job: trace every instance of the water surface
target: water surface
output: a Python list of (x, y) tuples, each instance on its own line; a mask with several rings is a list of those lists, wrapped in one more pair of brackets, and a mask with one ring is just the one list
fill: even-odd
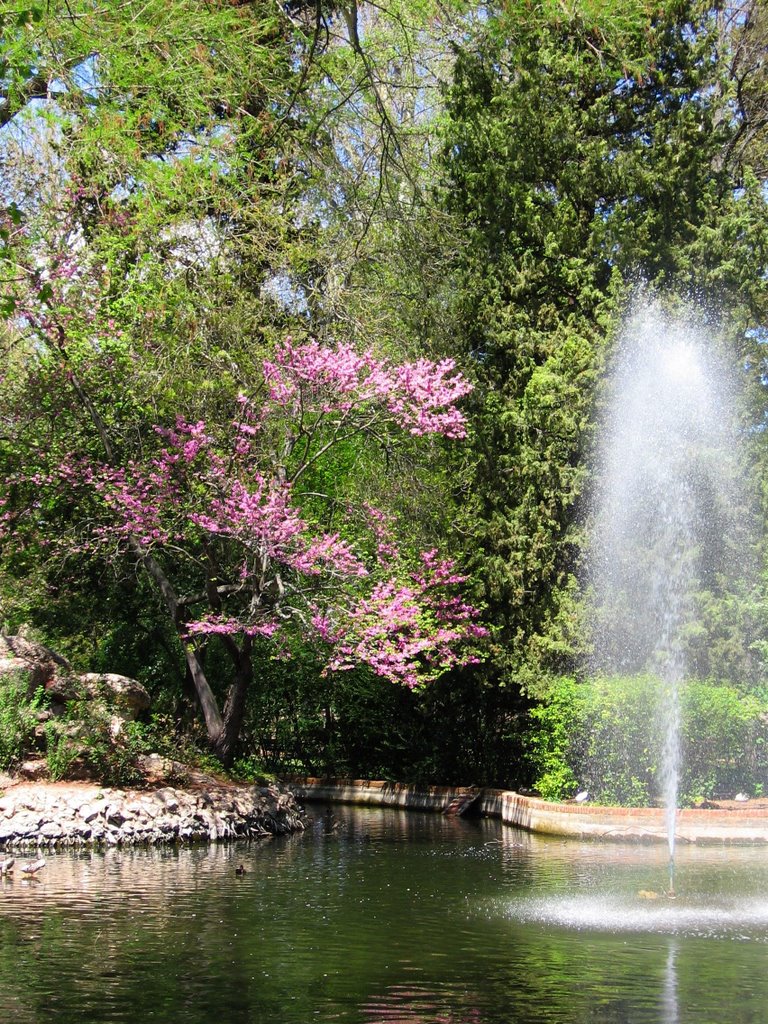
[[(559, 1022), (755, 1022), (768, 1018), (768, 864), (760, 849), (679, 850), (675, 901), (667, 898), (666, 848), (593, 844), (543, 839), (497, 825), (396, 811), (312, 809), (313, 822), (305, 834), (266, 842), (175, 850), (111, 850), (104, 853), (52, 854), (39, 882), (13, 881), (0, 885), (0, 1020), (17, 1024), (144, 1021), (236, 1024), (330, 1022), (353, 1024), (523, 1024)], [(248, 870), (242, 878), (234, 875), (239, 862)]]

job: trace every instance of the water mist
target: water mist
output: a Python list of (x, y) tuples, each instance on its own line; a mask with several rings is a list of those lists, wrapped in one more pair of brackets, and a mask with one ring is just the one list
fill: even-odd
[(688, 672), (687, 638), (696, 622), (696, 596), (729, 573), (733, 547), (735, 508), (740, 507), (734, 421), (728, 378), (718, 364), (713, 342), (702, 332), (652, 306), (632, 317), (625, 330), (614, 369), (600, 448), (593, 537), (590, 552), (590, 579), (594, 587), (596, 614), (593, 673), (616, 675), (648, 674), (658, 680), (658, 708), (661, 743), (658, 799), (664, 804), (671, 868), (673, 864), (681, 758), (681, 686)]

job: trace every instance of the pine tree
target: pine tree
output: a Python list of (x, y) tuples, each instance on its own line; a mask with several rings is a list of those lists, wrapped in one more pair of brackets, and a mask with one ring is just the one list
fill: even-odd
[(629, 1), (607, 12), (602, 4), (510, 4), (494, 12), (458, 50), (455, 79), (449, 93), (445, 151), (447, 201), (464, 222), (465, 246), (457, 262), (459, 323), (456, 344), (474, 363), (478, 386), (474, 396), (475, 456), (469, 505), (462, 525), (499, 632), (494, 679), (527, 683), (571, 663), (581, 644), (575, 576), (582, 548), (582, 514), (589, 484), (587, 468), (596, 417), (596, 395), (619, 317), (633, 291), (642, 286), (689, 296), (706, 293), (714, 307), (731, 310), (741, 359), (750, 343), (742, 331), (766, 313), (763, 271), (768, 261), (764, 198), (758, 180), (732, 145), (742, 120), (730, 75), (731, 29), (714, 8), (685, 2), (652, 6)]

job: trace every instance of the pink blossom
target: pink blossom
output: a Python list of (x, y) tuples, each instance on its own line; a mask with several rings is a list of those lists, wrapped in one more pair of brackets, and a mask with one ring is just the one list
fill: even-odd
[[(73, 504), (86, 498), (89, 535), (60, 541), (76, 552), (93, 543), (109, 556), (128, 551), (140, 559), (150, 553), (187, 596), (179, 605), (193, 620), (184, 627), (186, 637), (258, 637), (274, 642), (273, 651), (287, 649), (287, 629), (294, 626), (328, 648), (327, 671), (342, 671), (363, 663), (381, 677), (413, 687), (456, 665), (473, 663), (487, 631), (480, 623), (478, 610), (455, 591), (466, 579), (453, 562), (431, 549), (410, 560), (398, 549), (395, 517), (368, 504), (354, 510), (332, 500), (326, 510), (334, 529), (312, 522), (322, 497), (301, 495), (302, 475), (339, 440), (371, 433), (385, 438), (399, 431), (459, 438), (467, 432), (459, 402), (472, 389), (450, 360), (420, 360), (400, 366), (343, 343), (327, 347), (315, 341), (297, 344), (289, 337), (263, 365), (263, 381), (254, 381), (256, 400), (238, 394), (230, 413), (214, 425), (196, 417), (177, 416), (173, 425), (157, 425), (152, 436), (142, 438), (141, 455), (110, 466), (70, 456), (53, 469), (45, 464), (46, 453), (15, 483), (28, 492), (27, 507), (42, 515), (45, 492), (69, 495)], [(24, 313), (32, 329), (52, 345), (59, 345), (62, 326), (73, 315), (80, 331), (86, 318), (65, 308), (61, 294), (76, 271), (62, 259), (49, 309), (28, 296)], [(0, 535), (18, 527), (20, 516), (9, 511), (6, 491), (0, 495)], [(101, 322), (114, 331), (114, 323), (94, 306), (88, 332)]]
[(188, 624), (187, 629), (188, 635), (233, 635), (244, 634), (252, 637), (259, 636), (266, 638), (272, 638), (280, 628), (280, 624), (272, 619), (262, 622), (245, 622), (238, 618), (229, 618), (222, 616), (211, 615)]
[(370, 351), (358, 355), (350, 345), (340, 343), (334, 348), (323, 346), (314, 340), (297, 347), (289, 339), (277, 350), (274, 360), (264, 360), (263, 371), (270, 399), (278, 407), (287, 408), (300, 404), (303, 409), (323, 414), (336, 413), (347, 415), (353, 410), (367, 408), (378, 401), (399, 426), (416, 435), (435, 433), (451, 438), (460, 438), (466, 436), (466, 420), (456, 403), (472, 390), (472, 386), (456, 369), (454, 360), (446, 359), (437, 363), (424, 359), (400, 366), (390, 366), (386, 361), (375, 358)]

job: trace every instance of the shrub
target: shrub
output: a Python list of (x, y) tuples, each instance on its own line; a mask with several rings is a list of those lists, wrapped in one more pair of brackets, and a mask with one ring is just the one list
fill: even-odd
[(37, 720), (37, 712), (40, 708), (43, 694), (40, 690), (30, 699), (28, 695), (29, 683), (24, 673), (11, 673), (0, 678), (0, 770), (7, 771), (19, 762), (32, 745)]
[(125, 786), (139, 783), (144, 777), (137, 763), (139, 755), (147, 752), (146, 727), (134, 722), (126, 722), (115, 732), (113, 712), (105, 702), (94, 698), (78, 683), (74, 687), (74, 699), (68, 704), (66, 715), (46, 724), (46, 757), (48, 772), (53, 780), (70, 778), (76, 768), (79, 776), (83, 772), (106, 785)]
[[(563, 677), (551, 680), (544, 701), (531, 712), (531, 728), (527, 748), (537, 789), (547, 800), (571, 797), (577, 788), (588, 789), (593, 800), (605, 803), (645, 806), (659, 802), (659, 778), (664, 729), (663, 683), (651, 676), (597, 678), (581, 682)], [(741, 693), (734, 685), (693, 680), (681, 685), (681, 754), (680, 802), (689, 804), (703, 798), (732, 795), (737, 791), (762, 792), (768, 778), (768, 702), (762, 693)]]
[(51, 780), (58, 781), (65, 779), (69, 776), (73, 763), (77, 760), (80, 750), (79, 746), (63, 723), (56, 721), (50, 721), (45, 724), (46, 747), (46, 762), (48, 774)]
[(528, 746), (528, 755), (532, 763), (536, 788), (544, 799), (557, 800), (573, 795), (578, 784), (571, 765), (571, 739), (583, 712), (581, 708), (584, 692), (576, 681), (569, 677), (560, 677), (553, 680), (546, 700), (531, 710), (531, 718), (534, 726), (531, 731)]

